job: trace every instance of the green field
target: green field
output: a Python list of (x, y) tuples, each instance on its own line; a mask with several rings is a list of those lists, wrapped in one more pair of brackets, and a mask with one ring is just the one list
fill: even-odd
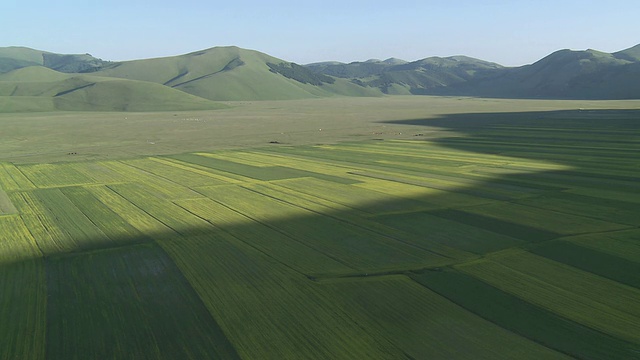
[(574, 102), (399, 97), (374, 99), (332, 99), (228, 104), (229, 109), (184, 113), (102, 113), (0, 114), (0, 203), (0, 359), (164, 358), (169, 359), (241, 358), (290, 359), (513, 359), (528, 358), (631, 359), (640, 357), (640, 202), (637, 192), (640, 174), (640, 101)]

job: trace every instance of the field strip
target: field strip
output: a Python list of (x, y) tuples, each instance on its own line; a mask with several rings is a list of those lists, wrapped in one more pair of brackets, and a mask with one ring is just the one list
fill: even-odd
[(0, 176), (0, 183), (1, 187), (8, 191), (23, 190), (27, 190), (36, 188), (35, 184), (17, 167), (15, 165), (8, 163), (0, 163), (0, 166), (5, 174), (5, 176)]
[(379, 278), (369, 278), (346, 282), (342, 281), (323, 284), (323, 288), (343, 295), (336, 299), (342, 307), (349, 309), (349, 313), (364, 313), (371, 324), (366, 325), (371, 331), (384, 333), (391, 342), (402, 348), (408, 358), (462, 359), (471, 355), (475, 359), (564, 359), (566, 356), (496, 325), (468, 311), (429, 289), (420, 285), (404, 276), (388, 276)]
[(633, 229), (629, 230), (624, 230), (605, 233), (589, 234), (567, 237), (561, 239), (567, 241), (599, 251), (632, 261), (640, 262), (640, 243), (636, 240), (640, 238), (640, 229)]
[(433, 179), (429, 179), (429, 181), (424, 181), (423, 178), (416, 176), (408, 176), (404, 174), (400, 177), (388, 171), (384, 173), (379, 173), (355, 171), (349, 173), (356, 175), (374, 179), (392, 181), (406, 184), (413, 185), (445, 191), (458, 193), (491, 200), (499, 200), (503, 201), (512, 199), (511, 197), (492, 191), (483, 189), (471, 188), (463, 186), (452, 186), (451, 183), (443, 180)]
[(28, 179), (38, 188), (53, 188), (65, 186), (69, 186), (82, 185), (94, 183), (92, 179), (75, 170), (71, 167), (64, 164), (34, 164), (20, 166), (19, 168)]
[(13, 216), (2, 216), (0, 219), (0, 229), (3, 229), (0, 233), (0, 265), (11, 263), (42, 257), (42, 253), (38, 247), (36, 241), (32, 236), (21, 217)]
[(324, 173), (336, 176), (347, 176), (347, 169), (353, 169), (353, 166), (334, 164), (306, 157), (294, 155), (284, 155), (280, 153), (259, 149), (251, 152), (246, 152), (247, 156), (253, 157), (264, 162), (270, 162), (276, 165), (297, 168), (312, 172)]
[(90, 191), (85, 188), (75, 187), (70, 187), (61, 190), (92, 222), (95, 226), (101, 230), (115, 243), (119, 245), (128, 245), (132, 243), (152, 241), (152, 240), (123, 219), (119, 214), (115, 212), (93, 195)]
[(411, 199), (424, 203), (427, 209), (439, 209), (444, 208), (485, 204), (495, 202), (495, 200), (480, 197), (456, 192), (437, 189), (404, 182), (374, 178), (367, 178), (364, 182), (353, 185), (355, 186), (389, 195)]
[(508, 146), (516, 148), (522, 148), (539, 147), (542, 145), (547, 148), (552, 149), (563, 149), (567, 152), (584, 152), (584, 150), (597, 150), (598, 152), (607, 151), (613, 154), (617, 152), (629, 156), (630, 149), (619, 147), (608, 147), (584, 146), (561, 144), (541, 144), (537, 143), (533, 144), (529, 144), (517, 142), (513, 142), (501, 141), (497, 143), (493, 141), (457, 137), (455, 138), (450, 138), (443, 140), (441, 139), (437, 142), (450, 143), (477, 144), (487, 145), (495, 147), (504, 147)]
[[(352, 271), (352, 267), (301, 242), (266, 225), (252, 219), (222, 204), (209, 199), (192, 199), (175, 202), (181, 207), (215, 226), (217, 230), (211, 232), (211, 237), (216, 238), (223, 237), (227, 238), (231, 237), (261, 252), (266, 256), (295, 271), (306, 276), (310, 274), (319, 274)], [(223, 236), (221, 232), (228, 234)]]
[(270, 167), (274, 165), (253, 159), (241, 155), (247, 154), (241, 151), (240, 151), (221, 151), (213, 153), (203, 153), (199, 152), (194, 154), (196, 155), (208, 157), (220, 160), (229, 161), (249, 166), (258, 167)]
[(120, 161), (120, 162), (109, 163), (107, 166), (113, 170), (125, 175), (132, 181), (143, 183), (147, 187), (153, 189), (163, 196), (168, 199), (198, 197), (199, 194), (185, 186), (179, 184), (165, 178), (135, 167), (130, 165), (125, 162)]
[(107, 206), (114, 212), (123, 216), (126, 221), (142, 233), (147, 235), (152, 234), (167, 234), (168, 237), (173, 231), (167, 227), (161, 222), (120, 195), (106, 186), (98, 186), (85, 188), (90, 192), (100, 201)]
[(573, 188), (565, 190), (565, 192), (586, 196), (592, 197), (601, 200), (611, 200), (622, 201), (640, 205), (640, 193), (619, 191), (603, 188), (594, 189), (588, 188), (577, 187), (573, 187)]
[(109, 168), (103, 165), (114, 161), (107, 161), (105, 162), (81, 162), (69, 163), (68, 166), (81, 173), (87, 177), (93, 179), (95, 184), (101, 185), (115, 183), (120, 183), (129, 181), (124, 175)]
[[(513, 255), (512, 260), (505, 256), (499, 258), (500, 262), (485, 260), (455, 266), (461, 271), (478, 278), (498, 288), (551, 311), (585, 325), (625, 340), (640, 344), (640, 319), (638, 315), (640, 305), (637, 301), (640, 291), (594, 275), (533, 255), (523, 257)], [(532, 264), (536, 264), (534, 274), (528, 270)], [(492, 256), (492, 260), (499, 259)]]
[(66, 247), (70, 248), (74, 251), (83, 250), (87, 250), (113, 246), (113, 241), (102, 230), (98, 228), (86, 214), (79, 208), (59, 189), (40, 189), (33, 192), (37, 198), (43, 205), (48, 215), (52, 218), (62, 231), (68, 234)]
[(0, 187), (0, 216), (3, 215), (7, 215), (16, 214), (18, 211), (7, 194)]
[(44, 262), (41, 258), (17, 262), (13, 264), (0, 264), (0, 318), (2, 322), (0, 326), (0, 359), (18, 359), (45, 360), (45, 350), (47, 326), (46, 317), (46, 305), (47, 299), (44, 266)]
[(168, 255), (155, 242), (94, 252), (47, 258), (46, 273), (48, 286), (47, 303), (48, 336), (46, 345), (48, 358), (65, 358), (81, 349), (83, 358), (103, 358), (208, 359), (213, 358), (238, 359), (237, 353), (194, 290)]
[[(410, 213), (377, 216), (371, 219), (387, 226), (412, 234), (414, 239), (426, 238), (431, 242), (437, 242), (445, 246), (480, 255), (512, 247), (520, 246), (526, 243), (524, 239), (495, 232), (488, 229), (459, 221), (454, 217), (443, 217), (435, 215), (431, 212), (416, 212)], [(418, 243), (423, 242), (418, 239)]]
[(596, 359), (630, 359), (635, 357), (640, 346), (614, 337), (580, 324), (501, 290), (467, 274), (447, 269), (443, 271), (426, 271), (409, 275), (413, 280), (445, 297), (451, 301), (487, 320), (515, 333), (575, 358)]
[(172, 230), (166, 234), (157, 234), (157, 236), (169, 236), (175, 232), (182, 235), (198, 234), (212, 226), (209, 223), (199, 218), (193, 216), (183, 209), (168, 200), (157, 198), (145, 188), (137, 184), (126, 184), (124, 185), (109, 185), (107, 187), (150, 216)]
[(13, 202), (17, 207), (25, 224), (37, 243), (40, 250), (46, 255), (62, 252), (72, 251), (74, 243), (69, 234), (60, 227), (58, 221), (52, 218), (44, 203), (40, 201), (33, 191), (11, 193), (13, 197)]
[(230, 183), (230, 184), (242, 182), (242, 180), (240, 179), (229, 177), (216, 173), (214, 169), (209, 168), (195, 164), (190, 163), (166, 157), (151, 157), (150, 159), (157, 162), (178, 168), (179, 169), (209, 177), (213, 179), (218, 180), (224, 183)]
[(3, 163), (0, 163), (0, 191), (3, 189), (7, 191), (21, 190), (20, 189), (20, 187), (13, 178), (6, 168), (7, 164)]
[(128, 165), (134, 167), (153, 175), (161, 179), (164, 179), (178, 185), (190, 188), (201, 186), (222, 185), (227, 183), (225, 182), (217, 180), (211, 177), (188, 171), (176, 167), (169, 164), (154, 161), (150, 158), (146, 158), (144, 159), (136, 159), (122, 161)]
[[(286, 234), (315, 248), (324, 253), (348, 262), (359, 269), (386, 268), (404, 266), (418, 266), (425, 262), (429, 262), (435, 255), (420, 251), (416, 248), (384, 236), (360, 229), (355, 229), (342, 222), (326, 216), (320, 216), (310, 211), (268, 198), (252, 191), (238, 187), (232, 187), (226, 188), (216, 187), (202, 190), (203, 194), (260, 222), (276, 228)], [(242, 198), (246, 201), (238, 202), (237, 198)], [(280, 214), (274, 218), (273, 213)], [(381, 256), (374, 254), (386, 254)]]
[(640, 226), (640, 218), (638, 215), (638, 205), (636, 204), (608, 199), (601, 199), (585, 196), (566, 194), (561, 192), (556, 194), (546, 194), (542, 196), (516, 200), (515, 203), (526, 206), (543, 210), (564, 214), (574, 215), (599, 220), (606, 221), (614, 224), (625, 225), (629, 227), (636, 226)]
[[(427, 237), (423, 237), (418, 240), (412, 235), (402, 230), (394, 229), (378, 222), (368, 219), (356, 214), (351, 210), (347, 211), (337, 212), (335, 208), (322, 204), (330, 202), (293, 191), (289, 189), (272, 184), (256, 184), (245, 187), (261, 194), (313, 212), (322, 215), (331, 217), (339, 221), (346, 222), (352, 226), (357, 227), (374, 232), (380, 235), (389, 237), (402, 242), (443, 257), (456, 260), (467, 259), (474, 257), (473, 255), (467, 252), (432, 241)], [(441, 266), (452, 260), (434, 263), (434, 265)]]
[(464, 211), (470, 213), (503, 221), (526, 226), (563, 235), (573, 235), (589, 233), (628, 229), (631, 226), (581, 216), (568, 214), (551, 209), (543, 209), (546, 211), (541, 211), (537, 208), (510, 202), (504, 202), (491, 204), (465, 207)]
[[(272, 260), (253, 248), (232, 239), (228, 240), (229, 235), (222, 233), (218, 242), (206, 237), (191, 237), (182, 242), (167, 242), (164, 247), (185, 275), (242, 358), (255, 359), (264, 358), (266, 353), (272, 358), (336, 359), (341, 358), (369, 359), (384, 357), (398, 358), (402, 356), (402, 351), (388, 342), (383, 336), (376, 335), (361, 325), (368, 322), (367, 318), (348, 312), (336, 300), (340, 293), (325, 290), (316, 283)], [(225, 261), (210, 261), (210, 254)]]
[(636, 258), (637, 261), (629, 260), (606, 253), (587, 247), (580, 246), (579, 243), (564, 241), (550, 241), (533, 247), (528, 250), (532, 253), (576, 268), (617, 282), (623, 284), (640, 289), (640, 258)]

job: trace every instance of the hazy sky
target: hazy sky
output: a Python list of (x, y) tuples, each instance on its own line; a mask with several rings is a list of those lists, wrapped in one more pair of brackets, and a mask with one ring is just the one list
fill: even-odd
[(566, 48), (579, 50), (590, 48), (608, 52), (618, 51), (640, 43), (640, 0), (604, 1), (491, 0), (435, 1), (392, 0), (347, 1), (320, 0), (308, 1), (242, 1), (158, 0), (154, 1), (122, 0), (99, 1), (3, 0), (0, 10), (0, 46), (23, 46), (59, 53), (88, 53), (105, 60), (125, 60), (178, 55), (215, 46), (232, 45), (264, 52), (283, 59), (303, 64), (313, 62), (334, 60), (346, 62), (380, 58), (396, 57), (411, 61), (431, 56), (466, 55), (510, 66), (532, 63), (554, 51)]

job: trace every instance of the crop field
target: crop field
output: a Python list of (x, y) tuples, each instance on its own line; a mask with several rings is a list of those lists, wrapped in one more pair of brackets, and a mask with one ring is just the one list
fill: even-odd
[[(354, 128), (326, 127), (336, 140), (248, 143), (238, 148), (190, 148), (180, 152), (171, 144), (151, 155), (131, 145), (116, 150), (110, 140), (86, 155), (26, 154), (22, 149), (0, 157), (0, 359), (156, 358), (161, 359), (411, 359), (434, 358), (459, 359), (631, 359), (640, 357), (640, 130), (640, 110), (623, 110), (619, 102), (596, 104), (605, 110), (556, 110), (558, 103), (530, 103), (531, 111), (514, 112), (510, 102), (498, 111), (476, 99), (477, 111), (455, 112), (456, 107), (442, 99), (431, 99), (437, 109), (451, 107), (445, 115), (419, 117), (417, 107), (398, 118), (405, 103), (401, 98), (393, 111), (362, 128), (375, 130), (366, 137), (353, 135)], [(289, 102), (268, 102), (242, 108), (242, 118), (268, 106), (292, 107)], [(377, 129), (406, 129), (404, 135), (376, 134)], [(130, 130), (149, 125), (141, 114)]]

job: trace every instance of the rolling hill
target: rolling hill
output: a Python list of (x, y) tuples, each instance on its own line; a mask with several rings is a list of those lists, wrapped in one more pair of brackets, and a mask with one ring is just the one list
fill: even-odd
[(339, 96), (428, 95), (562, 99), (621, 99), (640, 98), (640, 45), (614, 53), (607, 53), (589, 49), (584, 51), (560, 50), (530, 65), (518, 67), (504, 67), (498, 64), (464, 56), (432, 57), (410, 62), (394, 58), (349, 63), (323, 62), (301, 66), (257, 51), (233, 47), (217, 47), (178, 56), (119, 62), (104, 61), (87, 54), (64, 55), (20, 47), (0, 48), (0, 111), (101, 110), (135, 111), (200, 109), (219, 108), (213, 101), (262, 100), (281, 100)]
[(217, 47), (174, 57), (123, 62), (109, 68), (97, 72), (96, 75), (154, 82), (204, 98), (214, 100), (271, 100), (294, 99), (331, 96), (336, 94), (351, 96), (370, 96), (379, 94), (375, 90), (361, 87), (342, 79), (335, 79), (325, 76), (323, 77), (301, 66), (255, 51), (242, 49), (237, 47)]
[(589, 49), (584, 51), (561, 50), (553, 53), (533, 64), (515, 68), (508, 68), (484, 78), (474, 78), (464, 83), (459, 83), (445, 89), (439, 89), (430, 94), (447, 95), (464, 95), (490, 97), (565, 99), (628, 99), (640, 97), (640, 62), (633, 57), (638, 51), (632, 48), (627, 51), (611, 54)]
[(102, 111), (151, 111), (219, 109), (226, 106), (154, 83), (139, 81), (95, 76), (80, 74), (66, 74), (40, 66), (32, 66), (14, 70), (5, 74), (0, 74), (0, 112), (47, 111), (61, 110)]
[(377, 88), (385, 94), (419, 94), (427, 92), (431, 89), (450, 86), (458, 83), (465, 82), (476, 77), (481, 77), (503, 68), (497, 64), (463, 56), (445, 57), (432, 57), (412, 62), (408, 62), (393, 58), (382, 61), (378, 60), (370, 60), (363, 62), (355, 62), (347, 64), (339, 63), (323, 63), (311, 64), (307, 67), (319, 73), (349, 79), (353, 82), (362, 86)]

